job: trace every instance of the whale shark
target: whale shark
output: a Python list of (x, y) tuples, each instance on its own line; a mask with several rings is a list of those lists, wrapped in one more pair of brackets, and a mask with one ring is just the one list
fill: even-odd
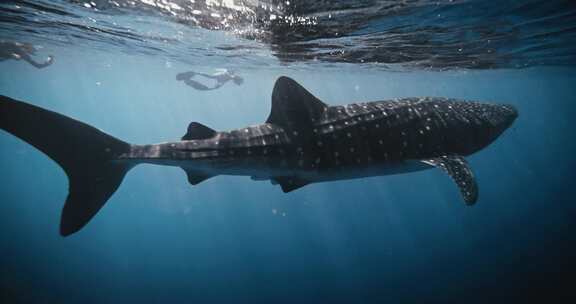
[(459, 189), (465, 203), (472, 206), (478, 199), (478, 188), (473, 172), (464, 157), (474, 153), (489, 145), (513, 123), (519, 114), (513, 105), (484, 103), (436, 97), (408, 98), (330, 106), (320, 100), (291, 78), (281, 76), (274, 84), (270, 114), (264, 123), (227, 131), (217, 131), (198, 122), (191, 122), (180, 141), (142, 145), (129, 144), (84, 123), (49, 110), (4, 96), (0, 96), (0, 128), (37, 148), (60, 165), (69, 179), (69, 192), (61, 214), (60, 235), (67, 236), (80, 230), (93, 218), (119, 187), (126, 173), (139, 163), (181, 167), (185, 172), (190, 184), (196, 185), (207, 179), (220, 175), (248, 176), (255, 180), (269, 180), (280, 187), (283, 192), (291, 192), (307, 185), (321, 182), (408, 173), (437, 167), (451, 177)]

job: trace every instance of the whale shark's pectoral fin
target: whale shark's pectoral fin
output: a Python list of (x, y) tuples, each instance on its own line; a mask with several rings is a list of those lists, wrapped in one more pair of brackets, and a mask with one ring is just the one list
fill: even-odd
[(188, 127), (187, 132), (182, 138), (181, 140), (193, 140), (206, 139), (214, 137), (217, 133), (216, 131), (200, 123), (196, 122), (191, 122)]
[(309, 182), (298, 178), (296, 177), (276, 177), (271, 179), (272, 184), (279, 184), (285, 194), (286, 193), (296, 190), (309, 184)]
[(275, 124), (289, 131), (289, 136), (304, 136), (308, 134), (312, 134), (312, 126), (315, 120), (319, 120), (328, 106), (325, 104), (292, 79), (282, 75), (276, 82), (272, 94), (272, 104), (271, 111), (266, 123)]
[(466, 160), (461, 156), (444, 156), (436, 158), (422, 161), (425, 163), (440, 168), (450, 176), (458, 186), (465, 201), (468, 205), (473, 205), (476, 201), (478, 197), (478, 187), (472, 171), (471, 170)]
[(189, 169), (182, 168), (185, 172), (187, 175), (188, 180), (191, 185), (196, 185), (212, 177), (214, 177), (214, 175), (208, 175), (202, 172), (197, 171)]

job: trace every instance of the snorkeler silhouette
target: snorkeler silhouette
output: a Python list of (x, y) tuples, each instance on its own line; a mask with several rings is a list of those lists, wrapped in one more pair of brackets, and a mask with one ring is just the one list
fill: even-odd
[[(217, 89), (221, 87), (226, 83), (231, 80), (237, 85), (241, 85), (244, 81), (243, 78), (237, 75), (233, 72), (226, 69), (223, 69), (212, 75), (190, 71), (177, 74), (175, 78), (179, 81), (182, 81), (189, 86), (195, 89), (204, 91), (213, 90)], [(215, 80), (216, 82), (214, 86), (210, 87), (206, 85), (191, 79), (197, 75), (202, 76), (208, 79)]]
[(29, 63), (35, 67), (40, 69), (48, 66), (53, 63), (53, 56), (48, 56), (45, 62), (41, 63), (34, 60), (30, 55), (33, 55), (36, 51), (35, 47), (29, 43), (25, 43), (4, 41), (0, 41), (0, 61), (11, 59), (18, 60), (23, 60)]

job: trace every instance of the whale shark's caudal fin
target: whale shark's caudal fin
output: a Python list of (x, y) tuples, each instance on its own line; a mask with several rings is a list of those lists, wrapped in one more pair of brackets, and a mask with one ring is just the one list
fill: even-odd
[(100, 209), (119, 186), (130, 166), (113, 161), (117, 156), (130, 150), (130, 145), (88, 125), (65, 116), (19, 101), (0, 95), (0, 128), (37, 148), (59, 164), (64, 169), (69, 179), (69, 193), (61, 215), (60, 232), (64, 237), (81, 229)]

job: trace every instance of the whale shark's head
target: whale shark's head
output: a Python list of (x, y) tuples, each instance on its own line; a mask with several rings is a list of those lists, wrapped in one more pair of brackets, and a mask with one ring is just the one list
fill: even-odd
[(476, 115), (480, 122), (478, 126), (481, 131), (475, 134), (480, 138), (477, 138), (478, 148), (482, 148), (488, 145), (494, 141), (506, 130), (511, 126), (518, 116), (518, 112), (513, 105), (505, 104), (481, 104), (477, 111), (480, 111)]
[(448, 129), (443, 136), (447, 139), (448, 150), (461, 155), (468, 155), (480, 150), (489, 145), (501, 135), (504, 131), (510, 127), (518, 116), (518, 112), (514, 106), (506, 104), (496, 104), (451, 100), (450, 102), (437, 104), (442, 111), (444, 117), (443, 121)]
[(511, 126), (518, 116), (518, 112), (513, 105), (505, 104), (496, 104), (492, 105), (485, 105), (484, 107), (485, 111), (484, 116), (485, 119), (490, 122), (491, 132), (494, 139)]

